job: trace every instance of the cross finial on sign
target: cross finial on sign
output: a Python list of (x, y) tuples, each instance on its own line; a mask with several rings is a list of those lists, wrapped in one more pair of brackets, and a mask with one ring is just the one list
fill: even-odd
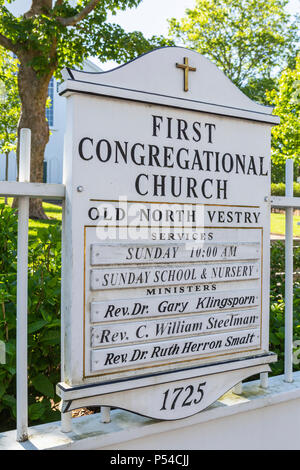
[(188, 75), (189, 71), (196, 71), (196, 68), (194, 67), (190, 67), (188, 62), (188, 58), (186, 57), (184, 57), (184, 64), (182, 64), (176, 63), (176, 67), (184, 70), (184, 91), (188, 91)]

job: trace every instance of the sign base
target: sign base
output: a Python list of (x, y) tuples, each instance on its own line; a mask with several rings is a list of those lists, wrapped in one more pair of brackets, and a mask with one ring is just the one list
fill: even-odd
[(116, 407), (148, 417), (165, 420), (173, 420), (191, 416), (205, 409), (238, 383), (253, 375), (271, 371), (268, 363), (277, 361), (277, 357), (273, 352), (237, 360), (227, 361), (220, 364), (209, 365), (151, 376), (140, 377), (130, 381), (117, 381), (108, 383), (78, 386), (71, 387), (64, 383), (57, 384), (57, 393), (62, 399), (62, 412), (68, 412), (82, 407), (93, 406), (101, 406)]

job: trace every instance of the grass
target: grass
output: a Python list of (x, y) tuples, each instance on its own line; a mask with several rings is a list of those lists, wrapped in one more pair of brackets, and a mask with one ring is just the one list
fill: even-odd
[(49, 220), (36, 220), (30, 219), (29, 222), (29, 236), (35, 236), (37, 233), (37, 229), (38, 229), (42, 228), (47, 229), (48, 226), (54, 224), (58, 221), (62, 221), (62, 211), (60, 206), (46, 202), (43, 202), (43, 206), (46, 214), (49, 218)]
[[(45, 212), (49, 218), (49, 220), (29, 220), (29, 236), (35, 236), (37, 232), (37, 229), (44, 228), (46, 229), (50, 224), (53, 224), (62, 219), (62, 214), (61, 207), (58, 205), (45, 202), (44, 201), (43, 205)], [(285, 213), (271, 213), (271, 233), (278, 234), (285, 234)], [(294, 216), (294, 221), (293, 232), (295, 237), (300, 237), (300, 225), (296, 225), (300, 220), (300, 216)], [(13, 204), (12, 203), (12, 198), (8, 198), (9, 205)], [(4, 203), (4, 198), (0, 198), (0, 203)]]
[[(285, 232), (285, 213), (271, 213), (271, 233), (278, 234), (284, 234)], [(294, 214), (293, 223), (293, 233), (295, 237), (300, 237), (300, 225), (297, 225), (298, 222), (300, 222), (300, 216), (295, 216)]]
[[(49, 218), (48, 220), (37, 220), (29, 219), (29, 237), (35, 237), (37, 233), (37, 230), (42, 228), (47, 229), (49, 225), (54, 224), (58, 221), (62, 221), (62, 211), (60, 205), (52, 204), (47, 202), (43, 202), (43, 206), (46, 214)], [(14, 198), (8, 198), (8, 204), (11, 205)], [(0, 203), (4, 203), (4, 198), (0, 198)]]

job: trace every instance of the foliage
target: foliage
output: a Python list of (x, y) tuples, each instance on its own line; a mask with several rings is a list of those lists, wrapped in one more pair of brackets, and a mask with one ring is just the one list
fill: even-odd
[(17, 137), (17, 127), (20, 114), (20, 102), (18, 92), (17, 78), (18, 66), (18, 60), (15, 58), (7, 51), (4, 48), (0, 47), (0, 153), (5, 154), (8, 156), (11, 151), (16, 151)]
[[(284, 235), (285, 233), (285, 226), (286, 222), (285, 217), (285, 212), (284, 210), (276, 209), (272, 209), (271, 216), (271, 234), (279, 234)], [(294, 215), (293, 220), (293, 236), (299, 238), (300, 236), (300, 216)]]
[[(271, 267), (270, 276), (271, 280), (270, 311), (270, 350), (274, 352), (278, 355), (278, 362), (271, 365), (272, 371), (275, 376), (284, 372), (284, 310), (285, 306), (284, 301), (284, 291), (285, 247), (283, 241), (277, 241), (272, 243), (271, 252)], [(294, 341), (300, 341), (300, 286), (299, 273), (294, 280), (293, 315), (294, 315), (293, 326), (294, 335), (293, 336)], [(300, 245), (294, 246), (294, 271), (300, 271)], [(294, 370), (300, 370), (300, 365), (294, 364)]]
[(0, 0), (0, 33), (8, 40), (3, 42), (4, 47), (11, 48), (17, 55), (28, 52), (27, 65), (31, 66), (40, 76), (49, 74), (49, 70), (55, 69), (58, 76), (64, 66), (75, 66), (82, 67), (83, 60), (90, 56), (98, 56), (101, 61), (114, 60), (120, 63), (133, 58), (141, 53), (167, 43), (162, 37), (153, 36), (150, 40), (146, 40), (141, 33), (137, 31), (126, 33), (119, 25), (107, 22), (108, 13), (115, 15), (116, 11), (136, 7), (142, 0), (101, 0), (96, 1), (80, 0), (76, 2), (66, 1), (56, 1), (53, 9), (49, 0), (36, 0), (30, 10), (22, 16), (17, 18), (7, 9), (5, 0)]
[(274, 177), (272, 177), (273, 182), (283, 180), (285, 160), (291, 157), (294, 161), (296, 169), (295, 174), (299, 173), (300, 157), (300, 53), (296, 59), (294, 67), (285, 69), (280, 76), (278, 90), (275, 89), (267, 93), (267, 98), (270, 104), (275, 105), (274, 114), (278, 115), (281, 120), (280, 125), (272, 127), (272, 170)]
[[(49, 226), (48, 230), (42, 229), (37, 229), (37, 236), (30, 240), (29, 253), (28, 287), (29, 291), (28, 308), (28, 350), (29, 402), (29, 420), (31, 424), (58, 419), (58, 413), (54, 412), (52, 408), (59, 400), (55, 393), (55, 384), (60, 380), (60, 292), (61, 258), (60, 224)], [(0, 366), (0, 427), (13, 427), (16, 413), (16, 294), (17, 214), (13, 209), (1, 204), (0, 209), (0, 266), (2, 275), (0, 277), (0, 340), (5, 342), (6, 350), (6, 363)]]
[[(283, 163), (278, 163), (276, 164), (271, 158), (271, 180), (273, 184), (285, 184), (281, 182), (285, 180), (285, 164)], [(294, 177), (296, 176), (295, 174)]]
[(195, 9), (186, 9), (186, 16), (179, 21), (174, 18), (169, 20), (170, 28), (170, 35), (175, 39), (179, 40), (186, 46), (204, 55), (214, 62), (234, 83), (253, 99), (265, 102), (264, 93), (266, 88), (274, 89), (276, 75), (279, 69), (285, 66), (289, 57), (294, 55), (297, 47), (297, 18), (293, 19), (284, 9), (288, 0), (196, 0)]
[[(276, 196), (285, 196), (285, 183), (271, 183), (271, 195)], [(300, 183), (298, 183), (294, 182), (293, 184), (294, 196), (296, 197), (300, 197)]]

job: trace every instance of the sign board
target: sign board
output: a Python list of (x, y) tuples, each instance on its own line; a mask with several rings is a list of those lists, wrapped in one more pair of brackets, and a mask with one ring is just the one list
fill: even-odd
[[(270, 370), (267, 364), (277, 359), (269, 350), (269, 265), (270, 207), (267, 201), (270, 185), (270, 130), (279, 119), (271, 115), (272, 109), (253, 102), (240, 92), (220, 70), (201, 55), (185, 49), (175, 47), (156, 50), (112, 71), (95, 74), (66, 69), (60, 93), (67, 98), (67, 125), (65, 142), (64, 179), (66, 190), (63, 258), (63, 382), (57, 386), (66, 410), (90, 404), (117, 406), (161, 419), (177, 419), (200, 411), (218, 398), (234, 385), (250, 375)], [(155, 397), (155, 407), (150, 397)]]

